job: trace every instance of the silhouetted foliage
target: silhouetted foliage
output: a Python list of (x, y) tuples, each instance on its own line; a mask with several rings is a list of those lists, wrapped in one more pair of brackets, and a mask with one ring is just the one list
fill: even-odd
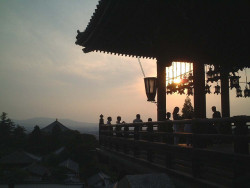
[(191, 119), (193, 117), (194, 113), (194, 109), (192, 105), (191, 100), (188, 96), (185, 100), (182, 110), (182, 117), (185, 119)]

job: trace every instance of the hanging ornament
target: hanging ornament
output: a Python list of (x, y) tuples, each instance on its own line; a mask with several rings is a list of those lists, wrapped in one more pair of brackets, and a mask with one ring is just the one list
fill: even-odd
[(167, 90), (166, 94), (167, 93), (168, 94), (172, 94), (172, 86), (169, 82), (166, 88)]
[(242, 91), (240, 87), (236, 88), (236, 97), (242, 97)]
[(232, 76), (230, 76), (230, 86), (231, 90), (233, 88), (239, 88), (240, 87), (239, 82), (239, 80), (240, 76), (235, 76), (235, 75), (233, 72), (234, 75)]
[(186, 93), (184, 91), (185, 89), (183, 84), (179, 84), (178, 87), (178, 93), (181, 95)]
[(211, 85), (206, 84), (205, 89), (205, 93), (207, 94), (211, 94), (211, 93), (210, 89)]
[(188, 78), (189, 82), (193, 82), (193, 74), (191, 73), (190, 72)]
[(212, 84), (214, 80), (213, 76), (214, 78), (214, 72), (211, 66), (210, 65), (209, 69), (206, 74), (207, 74), (207, 82), (212, 82)]
[(188, 87), (187, 90), (187, 94), (188, 96), (193, 95), (193, 87)]
[(216, 86), (215, 85), (215, 90), (214, 94), (218, 94), (216, 95), (220, 94), (220, 85), (219, 87), (218, 82)]
[(244, 91), (244, 95), (245, 99), (246, 97), (250, 97), (250, 88), (249, 90), (247, 86), (246, 86)]
[(215, 67), (215, 68), (213, 72), (213, 81), (218, 81), (220, 78), (220, 67), (216, 66)]
[(181, 81), (183, 84), (189, 83), (187, 82), (189, 81), (186, 76), (187, 75), (184, 75)]

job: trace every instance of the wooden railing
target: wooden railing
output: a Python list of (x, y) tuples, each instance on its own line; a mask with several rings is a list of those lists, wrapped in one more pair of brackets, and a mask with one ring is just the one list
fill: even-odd
[[(168, 173), (181, 174), (197, 181), (203, 181), (226, 186), (237, 186), (241, 183), (245, 185), (250, 178), (250, 166), (249, 143), (250, 139), (248, 125), (250, 121), (250, 116), (238, 116), (230, 118), (210, 119), (200, 119), (152, 122), (135, 123), (108, 125), (103, 124), (103, 116), (100, 115), (99, 138), (100, 146), (104, 149), (128, 156), (133, 157), (138, 160), (146, 161), (153, 165), (164, 168)], [(173, 124), (178, 124), (181, 130), (187, 124), (192, 124), (192, 133), (186, 133), (182, 131), (178, 132), (173, 132)], [(174, 138), (179, 138), (179, 143), (174, 145)]]

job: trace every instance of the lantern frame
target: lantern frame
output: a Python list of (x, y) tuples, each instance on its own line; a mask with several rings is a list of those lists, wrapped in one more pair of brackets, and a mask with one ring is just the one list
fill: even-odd
[(157, 78), (155, 77), (146, 77), (144, 78), (145, 88), (146, 94), (148, 99), (146, 100), (149, 101), (155, 101), (155, 99), (157, 88)]
[(210, 89), (211, 85), (206, 84), (205, 89), (205, 93), (207, 94), (211, 94), (211, 93)]
[(232, 75), (234, 76), (230, 76), (230, 88), (233, 89), (231, 88), (236, 88), (236, 89), (240, 87), (239, 83), (239, 79), (242, 77), (238, 76)]
[(221, 87), (217, 84), (215, 87), (215, 88), (214, 94), (218, 94), (217, 95), (221, 93), (220, 91)]
[(242, 97), (242, 92), (241, 87), (237, 87), (239, 88), (236, 88), (236, 97)]

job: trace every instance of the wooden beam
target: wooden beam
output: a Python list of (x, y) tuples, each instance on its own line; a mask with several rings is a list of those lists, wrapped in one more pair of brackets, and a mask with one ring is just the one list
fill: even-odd
[(157, 62), (157, 97), (157, 121), (161, 121), (165, 120), (166, 116), (166, 68), (164, 64), (165, 63), (158, 59)]
[(204, 65), (200, 63), (193, 63), (193, 67), (194, 85), (194, 114), (195, 118), (206, 118), (206, 104), (205, 85), (205, 78)]
[(229, 80), (228, 75), (229, 75), (228, 71), (221, 71), (221, 105), (222, 117), (230, 117), (230, 104), (229, 87)]

